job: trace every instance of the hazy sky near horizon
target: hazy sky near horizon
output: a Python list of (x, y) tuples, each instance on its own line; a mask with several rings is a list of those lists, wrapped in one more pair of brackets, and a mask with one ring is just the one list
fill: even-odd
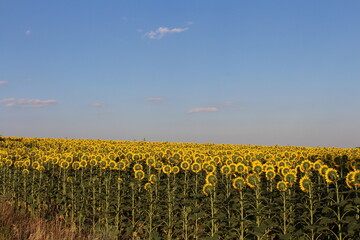
[(0, 0), (0, 134), (7, 136), (133, 140), (184, 142), (206, 142), (238, 144), (355, 147), (360, 146), (360, 2), (356, 0), (282, 1), (278, 0), (240, 1), (189, 1), (140, 1)]

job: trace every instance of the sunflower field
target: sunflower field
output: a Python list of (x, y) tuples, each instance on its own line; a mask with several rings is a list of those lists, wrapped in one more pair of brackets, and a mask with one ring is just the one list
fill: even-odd
[(28, 209), (32, 214), (51, 219), (59, 216), (80, 231), (89, 232), (114, 232), (118, 239), (326, 239), (360, 239), (360, 149), (317, 148), (281, 146), (263, 146), (183, 143), (53, 139), (2, 137), (0, 143), (0, 195), (9, 199), (14, 205)]

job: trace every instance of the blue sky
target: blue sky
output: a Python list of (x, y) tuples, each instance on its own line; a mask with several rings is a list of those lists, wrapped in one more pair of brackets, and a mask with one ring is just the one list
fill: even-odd
[(360, 7), (360, 2), (355, 0), (343, 1), (322, 0), (316, 1), (234, 1), (70, 1), (40, 0), (36, 1), (0, 0), (0, 134), (8, 136), (134, 140), (185, 142), (206, 142), (240, 144), (345, 147), (360, 146)]

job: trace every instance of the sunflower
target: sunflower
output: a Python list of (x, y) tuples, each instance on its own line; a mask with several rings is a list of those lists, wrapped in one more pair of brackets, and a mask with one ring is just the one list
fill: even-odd
[(170, 174), (172, 170), (172, 167), (171, 166), (167, 164), (168, 165), (164, 165), (162, 168), (163, 173), (168, 174)]
[(147, 158), (146, 160), (146, 164), (149, 166), (154, 166), (155, 162), (154, 158)]
[(100, 168), (102, 169), (106, 169), (108, 165), (108, 162), (106, 160), (102, 159), (99, 163)]
[(126, 166), (124, 162), (124, 160), (123, 162), (122, 160), (117, 163), (117, 168), (121, 170), (125, 170)]
[(230, 169), (232, 173), (236, 172), (237, 165), (234, 163), (230, 163), (232, 164), (229, 164)]
[(258, 165), (254, 165), (253, 168), (253, 172), (255, 172), (257, 174), (261, 174), (263, 170), (263, 166), (260, 164), (256, 164)]
[(85, 168), (88, 164), (87, 160), (84, 158), (87, 158), (87, 156), (83, 156), (82, 160), (80, 162), (80, 166), (83, 168)]
[(152, 184), (148, 182), (149, 183), (147, 183), (144, 185), (144, 189), (147, 191), (151, 191), (152, 189)]
[(23, 161), (16, 161), (15, 160), (14, 165), (16, 168), (21, 168), (23, 165)]
[(27, 169), (23, 169), (22, 172), (23, 175), (28, 175), (29, 174), (29, 170)]
[(284, 192), (288, 189), (288, 183), (284, 181), (280, 181), (276, 184), (278, 185), (276, 186), (279, 191)]
[(95, 157), (93, 160), (92, 158), (89, 162), (89, 164), (91, 167), (95, 167), (98, 163), (98, 162)]
[(211, 184), (207, 183), (203, 186), (202, 191), (206, 196), (207, 196), (213, 192), (214, 190), (214, 186)]
[(171, 170), (171, 172), (175, 174), (179, 173), (180, 169), (178, 166), (173, 166)]
[(231, 170), (229, 166), (227, 165), (223, 165), (220, 170), (221, 173), (225, 175), (232, 173), (231, 172)]
[(354, 175), (355, 177), (355, 171), (351, 171), (353, 172), (349, 172), (346, 176), (346, 182), (347, 186), (351, 189), (353, 189), (355, 184), (355, 180)]
[(209, 164), (204, 168), (207, 173), (213, 173), (216, 169), (217, 168), (213, 165)]
[(296, 175), (295, 173), (290, 171), (291, 172), (287, 173), (284, 177), (284, 180), (291, 185), (295, 183), (296, 181)]
[(159, 161), (156, 161), (154, 167), (156, 170), (161, 170), (163, 166), (163, 163)]
[(333, 183), (339, 179), (339, 176), (336, 169), (330, 168), (328, 168), (325, 173), (325, 179), (327, 183)]
[(33, 169), (35, 169), (39, 170), (41, 166), (39, 162), (38, 161), (34, 161), (31, 166), (32, 166)]
[(260, 183), (260, 179), (258, 175), (254, 174), (249, 174), (246, 179), (246, 183), (247, 183), (249, 187), (253, 188), (257, 187)]
[(325, 165), (324, 164), (321, 168), (320, 166), (319, 173), (320, 175), (324, 177), (325, 177), (326, 171), (327, 171), (329, 167)]
[(311, 190), (312, 183), (309, 177), (305, 175), (305, 176), (300, 179), (299, 183), (300, 187), (303, 192), (309, 192), (310, 188)]
[(190, 168), (190, 163), (189, 162), (185, 160), (186, 161), (181, 162), (180, 165), (181, 169), (185, 170), (189, 170)]
[(232, 186), (236, 189), (240, 190), (246, 187), (246, 183), (244, 179), (241, 177), (235, 177), (237, 178), (233, 179), (232, 184)]
[(143, 170), (138, 170), (140, 171), (135, 171), (134, 173), (134, 177), (138, 180), (142, 180), (145, 176), (145, 174)]
[[(32, 164), (31, 163), (29, 159), (28, 159), (23, 162), (23, 166), (28, 167)], [(58, 163), (53, 163), (56, 164)]]
[(5, 165), (8, 167), (12, 166), (13, 162), (11, 159), (7, 159), (5, 162)]
[(323, 161), (319, 160), (318, 160), (314, 162), (313, 167), (314, 170), (319, 171), (320, 169), (323, 165), (324, 164)]
[(209, 184), (215, 185), (217, 182), (217, 178), (214, 174), (210, 173), (211, 174), (207, 174), (206, 179), (206, 183)]
[(267, 179), (267, 180), (272, 181), (276, 176), (276, 172), (275, 171), (271, 169), (272, 170), (267, 170), (265, 173), (265, 175)]
[(136, 171), (138, 171), (143, 170), (143, 166), (141, 164), (137, 163), (133, 166), (133, 170)]
[(200, 172), (202, 169), (201, 170), (201, 165), (199, 163), (195, 162), (191, 165), (191, 170), (196, 173)]
[(156, 175), (155, 174), (151, 174), (149, 177), (149, 182), (153, 184), (156, 184), (158, 181), (158, 179)]
[(247, 166), (244, 166), (246, 165), (242, 163), (238, 163), (236, 166), (236, 172), (240, 173), (241, 174), (247, 173), (248, 171)]
[(313, 163), (312, 162), (308, 160), (305, 160), (301, 163), (300, 167), (300, 171), (305, 172), (303, 173), (310, 171), (313, 165)]
[(60, 167), (64, 169), (65, 169), (69, 168), (70, 164), (68, 161), (64, 160), (60, 162)]
[(79, 161), (75, 161), (72, 163), (72, 167), (75, 171), (76, 170), (80, 169), (80, 162)]
[(110, 169), (114, 170), (117, 169), (117, 164), (114, 160), (110, 160), (109, 163), (109, 165)]

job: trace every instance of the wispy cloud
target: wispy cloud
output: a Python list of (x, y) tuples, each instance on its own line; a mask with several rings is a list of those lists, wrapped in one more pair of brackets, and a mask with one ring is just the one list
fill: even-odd
[(104, 104), (100, 103), (92, 103), (90, 106), (98, 108), (100, 107), (104, 107)]
[(7, 81), (0, 81), (0, 85), (4, 85), (8, 83)]
[(193, 114), (191, 113), (207, 112), (217, 112), (218, 110), (218, 108), (214, 107), (207, 107), (205, 108), (195, 108), (191, 109), (186, 113)]
[(47, 100), (33, 99), (13, 98), (8, 98), (6, 99), (0, 100), (0, 104), (2, 104), (6, 107), (13, 108), (13, 107), (22, 108), (43, 108), (48, 106), (52, 104), (56, 104), (58, 102), (55, 100)]
[(145, 101), (152, 102), (157, 102), (165, 100), (164, 99), (160, 97), (148, 97), (150, 98), (145, 98)]
[(157, 30), (153, 31), (152, 31), (145, 33), (145, 36), (151, 39), (159, 39), (163, 38), (166, 34), (175, 33), (180, 33), (185, 31), (189, 29), (190, 28), (175, 28), (159, 27)]
[(228, 101), (224, 103), (226, 107), (227, 106), (232, 106), (236, 105), (236, 102), (234, 101)]
[(30, 30), (26, 30), (25, 33), (26, 36), (28, 36), (32, 34), (32, 31)]

